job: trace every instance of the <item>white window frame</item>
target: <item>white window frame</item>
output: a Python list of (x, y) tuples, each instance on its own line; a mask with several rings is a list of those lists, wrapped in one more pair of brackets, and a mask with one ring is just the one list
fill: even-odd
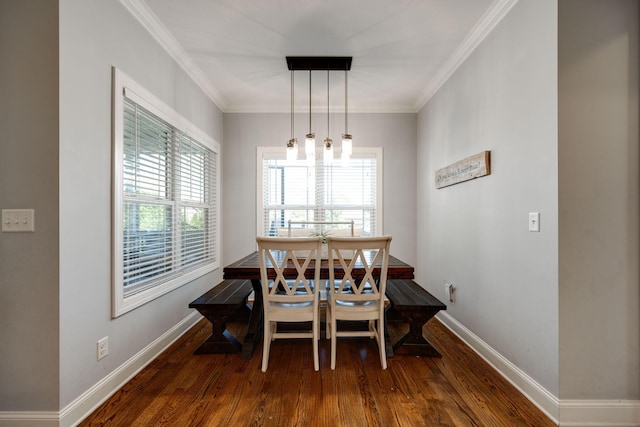
[[(121, 71), (113, 67), (113, 99), (112, 103), (113, 147), (112, 224), (112, 317), (117, 317), (192, 281), (220, 267), (220, 162), (220, 144), (195, 126)], [(124, 277), (123, 206), (125, 199), (123, 191), (124, 113), (124, 96), (184, 133), (216, 154), (215, 174), (215, 202), (207, 206), (214, 211), (215, 219), (213, 225), (214, 242), (212, 244), (214, 259), (201, 266), (183, 271), (177, 270), (176, 275), (169, 279), (155, 281), (143, 290), (125, 296), (123, 277)], [(177, 226), (173, 235), (180, 234)]]
[[(258, 147), (256, 159), (257, 166), (256, 189), (257, 196), (256, 213), (256, 234), (259, 236), (264, 236), (263, 210), (264, 206), (263, 176), (264, 170), (263, 168), (264, 158), (286, 160), (286, 147)], [(353, 157), (357, 158), (359, 155), (374, 156), (376, 160), (376, 215), (374, 235), (381, 236), (383, 234), (383, 147), (353, 147)], [(322, 162), (322, 153), (316, 153), (316, 157), (317, 161)], [(341, 160), (337, 159), (333, 161), (339, 162)]]

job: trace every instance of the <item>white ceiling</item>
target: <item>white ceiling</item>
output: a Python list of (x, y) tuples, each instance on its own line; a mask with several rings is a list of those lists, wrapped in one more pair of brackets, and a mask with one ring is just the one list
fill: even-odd
[[(192, 0), (120, 0), (172, 55), (224, 112), (289, 112), (291, 100), (291, 73), (287, 67), (285, 56), (352, 56), (353, 60), (348, 82), (349, 112), (417, 112), (448, 77), (508, 11), (517, 0)], [(314, 110), (327, 108), (327, 71), (313, 71), (312, 76), (312, 101)], [(296, 71), (295, 76), (295, 111), (309, 111), (309, 71)], [(329, 97), (332, 111), (344, 109), (344, 72), (331, 72)]]

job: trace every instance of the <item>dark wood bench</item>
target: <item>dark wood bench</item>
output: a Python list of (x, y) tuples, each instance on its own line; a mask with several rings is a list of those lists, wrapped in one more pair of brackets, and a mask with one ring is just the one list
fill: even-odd
[(410, 324), (409, 332), (392, 346), (394, 354), (404, 354), (437, 357), (441, 356), (435, 348), (423, 337), (422, 330), (423, 325), (441, 310), (446, 310), (446, 305), (444, 304), (414, 281), (405, 279), (387, 280), (386, 289), (386, 295), (391, 303), (386, 313), (387, 320), (402, 319)]
[(253, 288), (250, 280), (225, 280), (189, 304), (189, 308), (195, 308), (206, 318), (212, 323), (212, 334), (201, 346), (196, 349), (195, 354), (215, 353), (227, 353), (240, 352), (242, 349), (242, 345), (238, 341), (226, 328), (226, 321), (238, 314), (243, 310), (248, 310), (247, 299)]

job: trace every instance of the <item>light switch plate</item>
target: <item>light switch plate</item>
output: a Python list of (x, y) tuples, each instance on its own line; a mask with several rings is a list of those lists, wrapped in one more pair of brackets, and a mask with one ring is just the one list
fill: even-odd
[(2, 209), (2, 232), (34, 232), (34, 209)]
[(538, 212), (531, 212), (533, 213), (529, 213), (529, 231), (532, 232), (539, 232), (540, 230), (540, 213)]

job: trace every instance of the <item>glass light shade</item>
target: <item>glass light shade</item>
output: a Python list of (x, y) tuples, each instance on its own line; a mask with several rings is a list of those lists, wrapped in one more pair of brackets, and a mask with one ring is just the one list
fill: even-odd
[(286, 157), (287, 155), (287, 161), (293, 161), (297, 160), (298, 154), (298, 146), (297, 139), (295, 138), (291, 138), (287, 144)]
[(329, 137), (324, 140), (324, 145), (323, 156), (324, 164), (329, 165), (333, 164), (333, 146), (332, 141)]
[(315, 162), (315, 134), (310, 133), (305, 136), (305, 154), (308, 165), (313, 165)]
[(308, 151), (315, 151), (315, 135), (314, 133), (310, 133), (305, 136), (305, 153)]
[(350, 157), (352, 154), (352, 138), (350, 134), (343, 134), (342, 137), (342, 156), (346, 156), (345, 155)]

